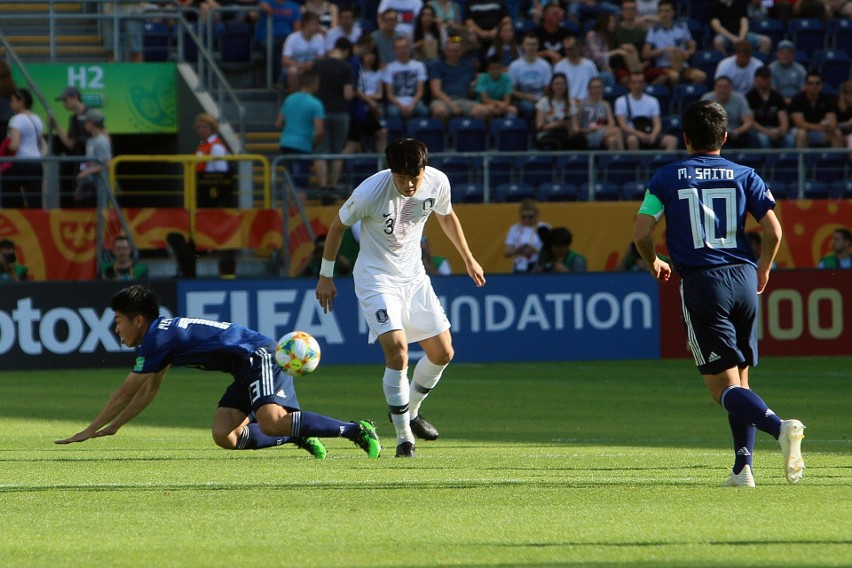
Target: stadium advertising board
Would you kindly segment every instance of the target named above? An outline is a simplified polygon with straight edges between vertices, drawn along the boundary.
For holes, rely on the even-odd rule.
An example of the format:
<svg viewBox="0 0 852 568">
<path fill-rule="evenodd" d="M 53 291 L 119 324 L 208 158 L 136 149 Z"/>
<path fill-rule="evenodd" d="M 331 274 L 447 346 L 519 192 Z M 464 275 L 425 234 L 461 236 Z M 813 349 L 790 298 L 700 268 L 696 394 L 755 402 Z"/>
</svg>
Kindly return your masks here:
<svg viewBox="0 0 852 568">
<path fill-rule="evenodd" d="M 176 64 L 166 62 L 141 65 L 132 63 L 28 63 L 26 69 L 41 92 L 45 95 L 54 115 L 64 128 L 67 123 L 68 112 L 61 101 L 54 100 L 66 87 L 71 86 L 79 90 L 84 103 L 102 111 L 106 118 L 106 127 L 111 134 L 134 134 L 173 133 L 177 132 L 176 95 Z M 13 68 L 13 76 L 19 86 L 27 84 L 18 68 Z M 46 120 L 45 110 L 38 104 L 32 110 Z"/>
<path fill-rule="evenodd" d="M 793 271 L 778 270 L 772 272 L 767 290 L 760 296 L 759 351 L 761 356 L 840 355 L 852 355 L 852 271 L 807 270 Z M 660 308 L 663 314 L 661 322 L 661 356 L 668 358 L 692 357 L 686 348 L 686 335 L 682 319 L 678 283 L 674 281 L 660 287 Z"/>
<path fill-rule="evenodd" d="M 114 331 L 114 313 L 108 306 L 111 295 L 129 283 L 123 282 L 90 281 L 85 282 L 31 283 L 17 285 L 4 283 L 0 297 L 0 357 L 4 369 L 58 369 L 126 366 L 129 370 L 133 362 L 132 351 L 121 345 Z M 173 281 L 151 282 L 151 286 L 161 299 L 164 314 L 172 314 L 176 305 L 175 285 Z"/>
<path fill-rule="evenodd" d="M 605 273 L 570 276 L 546 275 L 490 276 L 485 287 L 477 289 L 468 277 L 455 276 L 432 279 L 451 322 L 457 362 L 625 359 L 659 358 L 659 332 L 657 283 L 645 274 Z M 323 346 L 323 363 L 374 363 L 382 359 L 379 346 L 367 344 L 367 326 L 361 315 L 350 279 L 336 279 L 338 293 L 333 314 L 323 314 L 315 297 L 315 282 L 312 278 L 287 280 L 183 281 L 178 282 L 178 310 L 186 316 L 232 321 L 252 327 L 275 338 L 295 329 L 312 333 Z"/>
</svg>

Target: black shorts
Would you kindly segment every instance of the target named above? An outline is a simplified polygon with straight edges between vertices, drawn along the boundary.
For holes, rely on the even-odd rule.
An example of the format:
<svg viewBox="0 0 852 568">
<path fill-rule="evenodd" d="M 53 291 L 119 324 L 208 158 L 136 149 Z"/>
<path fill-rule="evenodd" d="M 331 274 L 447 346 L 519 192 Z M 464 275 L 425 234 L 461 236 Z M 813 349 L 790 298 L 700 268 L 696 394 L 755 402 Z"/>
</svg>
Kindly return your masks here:
<svg viewBox="0 0 852 568">
<path fill-rule="evenodd" d="M 758 361 L 757 336 L 757 321 L 758 305 L 756 268 L 748 264 L 737 264 L 684 273 L 681 285 L 682 306 L 689 344 L 694 356 L 699 372 L 703 375 L 715 375 L 733 367 L 756 366 Z"/>
<path fill-rule="evenodd" d="M 360 120 L 351 119 L 347 140 L 355 142 L 362 143 L 364 137 L 369 137 L 373 135 L 384 128 L 377 118 L 371 112 L 367 112 L 365 118 Z"/>
</svg>

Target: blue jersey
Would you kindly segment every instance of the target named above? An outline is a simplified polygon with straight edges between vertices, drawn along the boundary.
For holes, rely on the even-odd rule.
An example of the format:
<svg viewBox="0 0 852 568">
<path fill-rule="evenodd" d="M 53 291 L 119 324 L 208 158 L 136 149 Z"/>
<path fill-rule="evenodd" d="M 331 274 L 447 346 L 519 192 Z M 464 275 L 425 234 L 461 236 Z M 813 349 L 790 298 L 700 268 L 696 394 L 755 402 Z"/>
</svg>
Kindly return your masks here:
<svg viewBox="0 0 852 568">
<path fill-rule="evenodd" d="M 263 347 L 270 347 L 274 350 L 274 340 L 260 333 L 237 324 L 185 317 L 165 318 L 160 317 L 151 322 L 140 346 L 133 371 L 139 373 L 150 373 L 157 372 L 170 365 L 191 367 L 234 374 L 239 371 L 257 350 Z"/>
<path fill-rule="evenodd" d="M 639 212 L 653 215 L 657 220 L 665 213 L 667 246 L 675 268 L 680 273 L 685 269 L 711 267 L 744 263 L 757 266 L 745 232 L 746 212 L 759 221 L 777 203 L 764 182 L 754 170 L 713 154 L 696 154 L 682 161 L 664 166 L 654 174 L 648 184 L 646 199 Z"/>
</svg>

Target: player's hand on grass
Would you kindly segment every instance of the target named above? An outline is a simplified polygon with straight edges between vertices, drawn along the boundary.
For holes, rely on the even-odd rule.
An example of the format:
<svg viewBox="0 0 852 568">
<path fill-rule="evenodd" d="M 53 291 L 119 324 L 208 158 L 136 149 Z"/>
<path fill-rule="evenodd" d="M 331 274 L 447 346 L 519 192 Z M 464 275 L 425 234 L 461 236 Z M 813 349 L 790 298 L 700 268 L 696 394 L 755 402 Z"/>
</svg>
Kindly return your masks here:
<svg viewBox="0 0 852 568">
<path fill-rule="evenodd" d="M 95 435 L 87 430 L 84 430 L 68 438 L 60 440 L 55 440 L 55 443 L 61 445 L 68 444 L 85 441 L 92 437 Z"/>
</svg>

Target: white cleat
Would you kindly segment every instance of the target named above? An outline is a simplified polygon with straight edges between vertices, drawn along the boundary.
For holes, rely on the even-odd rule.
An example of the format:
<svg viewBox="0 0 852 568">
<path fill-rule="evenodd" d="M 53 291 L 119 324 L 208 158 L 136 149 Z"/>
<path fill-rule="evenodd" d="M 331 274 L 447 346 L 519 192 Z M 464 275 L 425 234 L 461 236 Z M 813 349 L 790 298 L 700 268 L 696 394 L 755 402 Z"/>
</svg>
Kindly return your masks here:
<svg viewBox="0 0 852 568">
<path fill-rule="evenodd" d="M 756 487 L 751 468 L 749 465 L 745 465 L 739 474 L 734 474 L 732 470 L 730 476 L 727 480 L 726 479 L 723 485 L 729 487 L 747 487 L 752 488 Z"/>
<path fill-rule="evenodd" d="M 782 420 L 778 441 L 783 454 L 786 478 L 789 483 L 796 483 L 802 479 L 803 473 L 805 467 L 801 452 L 801 443 L 804 438 L 804 431 L 805 427 L 800 420 Z"/>
</svg>

